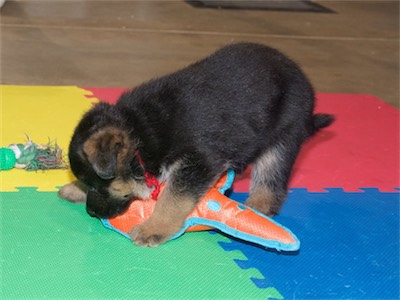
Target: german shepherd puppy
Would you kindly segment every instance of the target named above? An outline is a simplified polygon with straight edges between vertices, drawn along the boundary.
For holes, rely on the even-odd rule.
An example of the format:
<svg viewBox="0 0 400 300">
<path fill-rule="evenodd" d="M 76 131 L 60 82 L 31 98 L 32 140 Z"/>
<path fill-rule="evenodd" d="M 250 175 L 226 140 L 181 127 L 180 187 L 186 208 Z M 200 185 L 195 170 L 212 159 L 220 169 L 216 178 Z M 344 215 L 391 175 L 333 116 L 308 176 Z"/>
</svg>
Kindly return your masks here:
<svg viewBox="0 0 400 300">
<path fill-rule="evenodd" d="M 253 163 L 252 178 L 249 197 L 246 204 L 271 217 L 278 213 L 287 194 L 288 182 L 292 168 L 302 144 L 320 128 L 328 126 L 334 119 L 330 114 L 313 114 L 315 97 L 313 89 L 308 79 L 294 62 L 278 51 L 263 45 L 250 43 L 240 43 L 224 47 L 210 56 L 179 71 L 148 82 L 123 94 L 115 105 L 99 103 L 84 115 L 74 132 L 69 150 L 70 166 L 78 181 L 63 187 L 59 193 L 62 198 L 75 202 L 86 202 L 87 212 L 92 216 L 100 218 L 110 218 L 123 213 L 135 198 L 149 198 L 152 190 L 145 184 L 145 171 L 167 184 L 158 199 L 154 212 L 148 220 L 131 230 L 131 240 L 138 245 L 155 247 L 167 240 L 181 228 L 186 217 L 194 208 L 197 202 L 225 171 L 232 169 L 239 173 Z"/>
</svg>

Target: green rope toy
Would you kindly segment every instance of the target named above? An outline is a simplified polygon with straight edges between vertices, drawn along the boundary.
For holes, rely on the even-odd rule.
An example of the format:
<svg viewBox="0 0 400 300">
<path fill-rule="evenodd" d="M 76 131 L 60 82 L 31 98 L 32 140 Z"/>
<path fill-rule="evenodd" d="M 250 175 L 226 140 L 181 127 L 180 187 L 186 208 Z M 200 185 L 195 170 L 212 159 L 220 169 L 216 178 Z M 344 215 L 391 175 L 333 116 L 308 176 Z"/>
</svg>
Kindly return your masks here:
<svg viewBox="0 0 400 300">
<path fill-rule="evenodd" d="M 0 148 L 0 170 L 9 170 L 15 167 L 15 168 L 24 169 L 28 171 L 46 170 L 53 169 L 66 169 L 68 168 L 64 160 L 62 150 L 55 141 L 54 145 L 49 142 L 47 145 L 37 144 L 32 142 L 28 136 L 28 141 L 24 144 L 13 144 L 8 147 Z"/>
</svg>

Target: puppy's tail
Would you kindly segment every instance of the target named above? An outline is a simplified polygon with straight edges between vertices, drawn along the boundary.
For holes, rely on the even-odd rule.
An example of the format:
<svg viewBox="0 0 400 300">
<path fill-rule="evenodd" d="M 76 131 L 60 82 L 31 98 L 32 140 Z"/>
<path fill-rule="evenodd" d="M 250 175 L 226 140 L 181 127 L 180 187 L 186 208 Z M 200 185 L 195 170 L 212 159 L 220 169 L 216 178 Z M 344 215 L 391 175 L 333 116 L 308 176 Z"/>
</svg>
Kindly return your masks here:
<svg viewBox="0 0 400 300">
<path fill-rule="evenodd" d="M 334 116 L 329 114 L 315 114 L 313 117 L 313 128 L 311 134 L 312 135 L 314 134 L 320 129 L 328 126 L 334 122 Z"/>
</svg>

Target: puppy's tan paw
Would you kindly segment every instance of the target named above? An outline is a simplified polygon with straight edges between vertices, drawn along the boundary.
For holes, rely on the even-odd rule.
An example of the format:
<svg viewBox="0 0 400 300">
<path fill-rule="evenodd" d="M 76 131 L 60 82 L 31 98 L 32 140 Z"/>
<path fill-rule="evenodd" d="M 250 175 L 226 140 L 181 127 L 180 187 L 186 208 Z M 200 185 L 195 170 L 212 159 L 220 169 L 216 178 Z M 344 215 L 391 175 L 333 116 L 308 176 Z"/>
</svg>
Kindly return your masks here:
<svg viewBox="0 0 400 300">
<path fill-rule="evenodd" d="M 163 226 L 155 226 L 149 222 L 145 222 L 141 224 L 134 227 L 129 233 L 132 241 L 137 245 L 143 247 L 156 247 L 165 242 L 175 233 L 179 230 L 172 227 L 163 228 Z"/>
<path fill-rule="evenodd" d="M 85 186 L 81 183 L 77 181 L 64 185 L 59 191 L 57 195 L 61 198 L 70 202 L 77 203 L 86 203 L 87 195 L 87 190 Z"/>
</svg>

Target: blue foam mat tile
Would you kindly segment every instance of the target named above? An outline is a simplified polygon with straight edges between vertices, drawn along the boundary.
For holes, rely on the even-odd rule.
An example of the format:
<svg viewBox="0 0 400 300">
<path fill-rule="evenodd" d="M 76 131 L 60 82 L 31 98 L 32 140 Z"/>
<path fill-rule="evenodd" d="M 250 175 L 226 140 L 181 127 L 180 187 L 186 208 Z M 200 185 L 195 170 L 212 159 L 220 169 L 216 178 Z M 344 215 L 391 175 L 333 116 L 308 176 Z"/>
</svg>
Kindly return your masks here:
<svg viewBox="0 0 400 300">
<path fill-rule="evenodd" d="M 252 277 L 250 278 L 251 280 L 258 288 L 265 289 L 270 287 L 270 285 L 266 279 L 264 278 L 256 278 Z"/>
<path fill-rule="evenodd" d="M 226 251 L 230 251 L 237 250 L 237 246 L 234 245 L 233 242 L 218 242 L 219 245 Z"/>
<path fill-rule="evenodd" d="M 304 189 L 292 189 L 281 213 L 275 220 L 293 231 L 301 241 L 301 248 L 299 252 L 291 253 L 283 253 L 268 251 L 259 247 L 234 240 L 220 245 L 227 251 L 239 250 L 249 259 L 235 262 L 243 269 L 257 268 L 265 279 L 252 280 L 259 289 L 271 285 L 281 292 L 285 299 L 399 299 L 399 192 L 387 193 L 381 192 L 377 189 L 363 189 L 359 192 L 349 193 L 337 188 L 318 193 L 309 193 Z M 248 194 L 232 193 L 230 197 L 242 203 Z"/>
<path fill-rule="evenodd" d="M 248 260 L 234 259 L 235 262 L 240 268 L 245 270 L 253 267 L 251 263 L 250 264 Z"/>
</svg>

